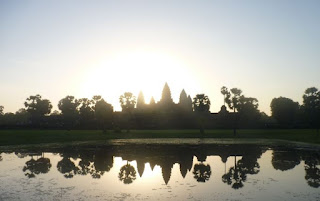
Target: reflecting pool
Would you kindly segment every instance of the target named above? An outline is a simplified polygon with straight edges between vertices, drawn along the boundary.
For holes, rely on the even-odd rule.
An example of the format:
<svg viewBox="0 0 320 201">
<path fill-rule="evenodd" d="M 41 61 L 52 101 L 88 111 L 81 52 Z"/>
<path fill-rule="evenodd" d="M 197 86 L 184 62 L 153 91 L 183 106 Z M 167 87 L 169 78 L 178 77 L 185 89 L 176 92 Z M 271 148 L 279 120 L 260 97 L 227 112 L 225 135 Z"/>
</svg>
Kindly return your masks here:
<svg viewBox="0 0 320 201">
<path fill-rule="evenodd" d="M 42 147 L 13 150 L 9 147 L 0 151 L 0 200 L 269 200 L 320 200 L 320 151 L 318 147 L 277 145 L 233 144 L 146 144 L 140 143 L 138 144 L 88 145 L 59 147 Z"/>
</svg>

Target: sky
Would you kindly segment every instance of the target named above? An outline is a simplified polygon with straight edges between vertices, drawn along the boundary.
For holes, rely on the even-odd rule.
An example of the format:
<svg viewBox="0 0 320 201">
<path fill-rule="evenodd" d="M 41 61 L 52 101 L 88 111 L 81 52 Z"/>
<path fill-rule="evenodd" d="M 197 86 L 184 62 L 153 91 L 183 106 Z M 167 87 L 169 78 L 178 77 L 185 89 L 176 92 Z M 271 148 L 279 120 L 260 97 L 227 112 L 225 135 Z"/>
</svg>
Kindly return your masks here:
<svg viewBox="0 0 320 201">
<path fill-rule="evenodd" d="M 178 1 L 129 1 L 118 0 L 114 1 L 50 1 L 32 1 L 0 0 L 0 105 L 4 106 L 4 112 L 14 112 L 23 107 L 24 100 L 31 95 L 40 94 L 44 99 L 49 99 L 56 110 L 59 100 L 70 94 L 78 98 L 101 95 L 105 100 L 113 105 L 115 110 L 120 110 L 119 96 L 128 90 L 138 96 L 138 92 L 142 89 L 147 103 L 152 96 L 159 102 L 164 84 L 168 82 L 174 102 L 178 102 L 180 93 L 183 88 L 192 97 L 200 93 L 207 94 L 211 101 L 211 112 L 218 112 L 223 104 L 223 97 L 220 92 L 222 86 L 241 88 L 245 96 L 258 98 L 260 110 L 270 115 L 270 103 L 273 98 L 283 96 L 302 103 L 302 96 L 306 88 L 314 86 L 320 89 L 320 0 L 281 0 L 257 1 L 253 0 L 229 1 L 190 1 L 186 0 Z"/>
</svg>

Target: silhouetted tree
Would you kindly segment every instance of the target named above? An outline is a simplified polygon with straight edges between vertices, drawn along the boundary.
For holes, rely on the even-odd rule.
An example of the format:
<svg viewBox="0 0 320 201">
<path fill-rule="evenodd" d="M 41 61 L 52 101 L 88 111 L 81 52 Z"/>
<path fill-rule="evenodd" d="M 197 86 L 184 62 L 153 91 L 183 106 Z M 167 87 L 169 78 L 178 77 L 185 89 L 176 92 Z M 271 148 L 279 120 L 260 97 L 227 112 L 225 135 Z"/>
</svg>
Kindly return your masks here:
<svg viewBox="0 0 320 201">
<path fill-rule="evenodd" d="M 61 111 L 64 121 L 65 126 L 69 129 L 70 129 L 76 124 L 78 117 L 79 114 L 78 107 L 80 104 L 79 100 L 75 99 L 75 97 L 73 96 L 66 96 L 66 97 L 60 100 L 58 104 L 58 107 Z"/>
<path fill-rule="evenodd" d="M 119 99 L 121 106 L 123 114 L 126 116 L 126 120 L 127 124 L 126 126 L 127 128 L 127 132 L 131 131 L 130 130 L 130 123 L 132 118 L 132 114 L 136 103 L 136 99 L 131 92 L 126 92 L 122 95 L 121 95 Z"/>
<path fill-rule="evenodd" d="M 195 112 L 199 112 L 208 113 L 209 111 L 210 105 L 211 103 L 208 97 L 204 94 L 197 94 L 195 98 L 193 100 L 193 108 Z"/>
<path fill-rule="evenodd" d="M 15 118 L 16 124 L 21 125 L 27 125 L 30 118 L 30 114 L 23 108 L 20 108 L 15 114 Z"/>
<path fill-rule="evenodd" d="M 0 125 L 3 126 L 12 126 L 16 125 L 15 115 L 12 113 L 8 112 L 3 115 L 0 115 Z"/>
<path fill-rule="evenodd" d="M 34 95 L 36 96 L 31 96 L 28 98 L 26 100 L 24 104 L 27 112 L 30 113 L 31 117 L 32 124 L 35 125 L 39 125 L 43 119 L 43 117 L 51 112 L 52 106 L 49 100 L 45 99 L 41 99 L 43 98 L 39 95 Z"/>
<path fill-rule="evenodd" d="M 278 97 L 280 98 L 275 98 L 271 101 L 270 108 L 271 106 L 272 117 L 276 119 L 280 124 L 288 126 L 289 125 L 293 125 L 296 118 L 296 116 L 299 110 L 299 103 L 297 102 L 295 102 L 288 98 L 282 97 Z"/>
<path fill-rule="evenodd" d="M 304 94 L 303 97 L 303 108 L 306 115 L 310 123 L 313 128 L 317 128 L 317 132 L 319 135 L 320 117 L 320 92 L 317 88 L 313 87 L 306 89 Z"/>
<path fill-rule="evenodd" d="M 233 110 L 234 122 L 234 136 L 236 136 L 236 127 L 237 121 L 236 110 L 238 111 L 240 103 L 240 97 L 242 92 L 241 90 L 236 88 L 232 88 L 229 93 L 224 92 L 225 97 L 225 101 L 230 109 Z M 223 90 L 227 90 L 226 86 Z M 231 95 L 232 93 L 232 97 Z"/>
<path fill-rule="evenodd" d="M 134 167 L 127 162 L 127 164 L 121 167 L 118 177 L 120 181 L 121 181 L 125 184 L 131 184 L 136 178 L 136 171 Z"/>
<path fill-rule="evenodd" d="M 233 109 L 234 125 L 234 136 L 236 136 L 236 130 L 238 122 L 239 119 L 243 121 L 242 124 L 248 124 L 248 122 L 252 124 L 252 122 L 257 122 L 260 118 L 261 117 L 260 113 L 258 109 L 258 100 L 255 98 L 250 97 L 246 97 L 242 94 L 242 90 L 237 88 L 234 88 L 230 89 L 230 93 L 226 87 L 222 87 L 221 89 L 221 93 L 223 94 L 225 98 L 224 97 L 225 102 L 232 111 Z"/>
<path fill-rule="evenodd" d="M 99 123 L 101 128 L 102 128 L 103 132 L 106 132 L 106 126 L 110 126 L 112 123 L 113 109 L 112 105 L 107 103 L 101 96 L 95 96 L 94 99 L 96 102 L 94 107 L 96 119 L 97 119 Z"/>
<path fill-rule="evenodd" d="M 83 99 L 79 99 L 79 108 L 80 122 L 82 125 L 91 124 L 93 123 L 94 117 L 94 111 L 93 106 L 94 100 L 90 100 L 86 98 L 81 98 Z"/>
<path fill-rule="evenodd" d="M 261 117 L 260 111 L 258 109 L 259 103 L 258 105 L 258 100 L 255 98 L 250 97 L 246 97 L 242 95 L 240 98 L 239 113 L 239 119 L 240 125 L 253 127 L 253 126 L 257 125 Z"/>
<path fill-rule="evenodd" d="M 125 112 L 129 113 L 132 112 L 134 108 L 136 103 L 136 99 L 131 92 L 125 92 L 124 94 L 120 96 L 119 100 L 121 105 L 122 111 Z"/>
<path fill-rule="evenodd" d="M 221 89 L 221 93 L 224 97 L 224 106 L 226 103 L 226 99 L 227 101 L 230 96 L 230 92 L 229 92 L 227 87 L 223 86 Z"/>
<path fill-rule="evenodd" d="M 0 115 L 4 115 L 4 111 L 3 113 L 4 109 L 4 106 L 1 106 L 0 104 Z"/>
<path fill-rule="evenodd" d="M 240 104 L 238 110 L 241 113 L 245 113 L 251 111 L 258 112 L 258 110 L 257 110 L 259 105 L 258 104 L 258 100 L 255 98 L 250 97 L 246 97 L 242 95 L 241 97 L 240 95 Z"/>
<path fill-rule="evenodd" d="M 199 118 L 200 124 L 200 133 L 204 134 L 204 122 L 206 118 L 206 115 L 209 114 L 209 110 L 211 102 L 210 101 L 208 97 L 204 94 L 197 94 L 196 97 L 194 97 L 192 105 L 193 105 L 193 110 L 195 111 Z"/>
<path fill-rule="evenodd" d="M 210 165 L 206 165 L 202 163 L 198 164 L 195 164 L 193 172 L 194 176 L 195 179 L 199 182 L 204 182 L 208 181 L 211 175 L 211 170 Z"/>
</svg>

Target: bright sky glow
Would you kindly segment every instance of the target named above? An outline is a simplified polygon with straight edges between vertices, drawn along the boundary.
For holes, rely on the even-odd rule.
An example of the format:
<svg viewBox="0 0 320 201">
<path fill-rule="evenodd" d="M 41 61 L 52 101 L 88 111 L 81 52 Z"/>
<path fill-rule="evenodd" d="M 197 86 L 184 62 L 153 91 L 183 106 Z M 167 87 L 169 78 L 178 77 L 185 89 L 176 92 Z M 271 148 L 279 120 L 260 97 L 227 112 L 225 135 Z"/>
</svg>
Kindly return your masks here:
<svg viewBox="0 0 320 201">
<path fill-rule="evenodd" d="M 147 104 L 153 95 L 156 100 L 160 100 L 161 96 L 161 91 L 164 84 L 164 80 L 176 87 L 171 89 L 175 102 L 178 102 L 180 93 L 183 88 L 189 89 L 189 93 L 196 94 L 196 89 L 200 88 L 197 83 L 197 77 L 192 76 L 195 72 L 186 64 L 184 64 L 182 59 L 177 58 L 172 55 L 167 55 L 160 53 L 148 51 L 135 51 L 131 52 L 125 53 L 124 52 L 118 55 L 112 55 L 91 68 L 83 74 L 84 79 L 82 85 L 79 86 L 78 91 L 79 96 L 84 97 L 91 97 L 97 94 L 107 94 L 106 99 L 110 101 L 116 108 L 114 109 L 120 109 L 119 106 L 118 99 L 114 100 L 111 97 L 118 97 L 124 92 L 129 91 L 137 95 L 141 89 L 144 94 Z"/>
<path fill-rule="evenodd" d="M 193 97 L 198 93 L 206 93 L 212 101 L 211 112 L 218 112 L 223 102 L 223 98 L 219 91 L 222 86 L 241 88 L 245 95 L 255 97 L 259 100 L 260 110 L 270 114 L 270 103 L 272 98 L 282 96 L 301 102 L 304 89 L 313 86 L 320 88 L 320 11 L 320 0 L 296 1 L 254 1 L 248 0 L 236 1 L 121 1 L 32 1 L 2 0 L 0 6 L 0 105 L 5 106 L 5 112 L 14 112 L 23 107 L 23 103 L 28 96 L 38 94 L 50 100 L 56 110 L 58 101 L 68 95 L 73 95 L 77 98 L 88 97 L 99 94 L 112 104 L 116 110 L 120 110 L 118 99 L 121 94 L 129 90 L 137 96 L 140 90 L 144 91 L 146 102 L 153 95 L 158 102 L 165 82 L 168 82 L 176 103 L 182 88 Z"/>
</svg>

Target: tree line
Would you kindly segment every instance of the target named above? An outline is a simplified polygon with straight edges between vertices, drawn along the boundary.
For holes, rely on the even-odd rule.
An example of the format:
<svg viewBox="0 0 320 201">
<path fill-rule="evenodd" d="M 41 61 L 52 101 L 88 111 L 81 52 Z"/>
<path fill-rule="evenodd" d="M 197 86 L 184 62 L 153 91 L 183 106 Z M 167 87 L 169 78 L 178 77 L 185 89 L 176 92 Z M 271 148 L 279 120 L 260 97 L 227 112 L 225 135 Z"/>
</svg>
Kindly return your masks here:
<svg viewBox="0 0 320 201">
<path fill-rule="evenodd" d="M 73 96 L 67 96 L 61 99 L 58 103 L 58 110 L 52 111 L 52 104 L 48 99 L 44 99 L 41 95 L 33 95 L 28 97 L 24 103 L 24 108 L 19 109 L 16 113 L 4 113 L 4 107 L 0 105 L 0 128 L 39 128 L 62 129 L 100 129 L 104 131 L 111 129 L 120 132 L 125 129 L 128 133 L 132 129 L 183 129 L 200 128 L 200 132 L 203 133 L 205 128 L 233 128 L 235 135 L 238 128 L 315 128 L 319 131 L 320 119 L 320 92 L 317 88 L 313 87 L 306 89 L 303 95 L 303 104 L 301 105 L 297 102 L 285 97 L 279 97 L 272 100 L 270 105 L 272 114 L 269 116 L 258 110 L 259 103 L 256 98 L 244 96 L 242 89 L 222 87 L 220 92 L 223 96 L 224 104 L 218 113 L 210 113 L 210 108 L 211 102 L 208 96 L 204 94 L 197 94 L 193 99 L 182 89 L 178 103 L 174 103 L 172 98 L 170 89 L 167 83 L 165 83 L 160 101 L 155 102 L 153 96 L 148 104 L 146 103 L 142 92 L 139 93 L 137 98 L 130 92 L 126 92 L 119 97 L 119 102 L 122 108 L 122 112 L 115 112 L 112 105 L 99 95 L 93 96 L 92 99 L 84 98 L 77 99 Z"/>
</svg>

